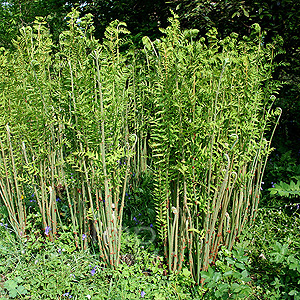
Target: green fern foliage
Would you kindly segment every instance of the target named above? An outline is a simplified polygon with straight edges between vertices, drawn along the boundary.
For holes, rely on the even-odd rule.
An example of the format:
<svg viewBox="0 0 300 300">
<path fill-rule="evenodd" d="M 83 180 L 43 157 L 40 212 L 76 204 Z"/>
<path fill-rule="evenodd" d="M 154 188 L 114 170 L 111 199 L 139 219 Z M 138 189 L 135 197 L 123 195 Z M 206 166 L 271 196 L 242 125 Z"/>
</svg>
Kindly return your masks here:
<svg viewBox="0 0 300 300">
<path fill-rule="evenodd" d="M 269 189 L 271 195 L 277 195 L 281 197 L 291 198 L 298 197 L 300 196 L 300 181 L 299 179 L 295 181 L 291 179 L 290 183 L 286 183 L 281 181 L 280 182 L 275 184 L 274 187 L 270 188 Z"/>
<path fill-rule="evenodd" d="M 53 240 L 68 226 L 72 229 L 76 248 L 86 249 L 90 238 L 97 239 L 101 258 L 108 265 L 115 267 L 119 264 L 120 239 L 122 219 L 130 162 L 136 140 L 134 133 L 129 130 L 127 113 L 131 104 L 132 87 L 127 82 L 134 70 L 126 64 L 126 59 L 119 49 L 125 44 L 128 31 L 124 23 L 115 20 L 108 27 L 102 44 L 95 40 L 92 34 L 94 29 L 90 15 L 81 18 L 78 23 L 79 11 L 73 10 L 67 17 L 69 29 L 60 34 L 59 45 L 54 46 L 44 21 L 38 18 L 33 27 L 22 28 L 19 36 L 14 43 L 16 48 L 15 52 L 2 54 L 1 85 L 4 89 L 1 96 L 0 129 L 1 152 L 0 161 L 0 196 L 8 210 L 11 223 L 21 237 L 27 235 L 26 213 L 26 194 L 30 191 L 37 211 L 41 214 L 42 224 L 46 236 Z M 60 197 L 64 199 L 64 203 L 60 208 L 57 201 Z M 62 207 L 65 211 L 66 219 L 62 221 Z"/>
<path fill-rule="evenodd" d="M 176 272 L 181 269 L 184 256 L 188 253 L 190 269 L 199 282 L 201 269 L 205 269 L 213 261 L 218 249 L 222 244 L 230 248 L 246 222 L 254 219 L 258 203 L 261 181 L 267 155 L 270 151 L 270 142 L 265 139 L 264 134 L 280 114 L 280 110 L 271 111 L 274 96 L 270 97 L 277 89 L 270 80 L 272 58 L 267 50 L 261 48 L 259 28 L 256 28 L 258 37 L 248 42 L 239 41 L 236 34 L 221 41 L 217 40 L 217 33 L 215 29 L 208 32 L 206 41 L 203 37 L 195 41 L 196 31 L 181 31 L 176 15 L 170 21 L 170 26 L 162 31 L 164 35 L 160 40 L 152 41 L 147 37 L 143 39 L 149 85 L 149 96 L 152 100 L 151 105 L 147 106 L 150 129 L 150 140 L 156 185 L 155 193 L 159 235 L 165 246 L 165 254 L 168 260 L 170 271 Z"/>
<path fill-rule="evenodd" d="M 21 237 L 28 233 L 27 214 L 30 208 L 40 215 L 40 227 L 45 237 L 54 240 L 69 227 L 73 232 L 75 248 L 86 249 L 91 241 L 97 241 L 102 262 L 113 267 L 118 267 L 122 227 L 122 216 L 131 172 L 136 174 L 136 186 L 143 172 L 149 172 L 155 179 L 154 192 L 158 234 L 163 244 L 170 272 L 180 272 L 185 259 L 196 281 L 200 283 L 200 275 L 215 259 L 221 245 L 230 249 L 247 222 L 253 222 L 259 202 L 261 184 L 271 140 L 266 138 L 266 133 L 276 127 L 281 110 L 272 108 L 278 86 L 272 79 L 273 45 L 264 46 L 259 26 L 255 24 L 250 38 L 241 38 L 234 34 L 220 41 L 216 29 L 211 29 L 205 37 L 198 37 L 198 30 L 181 31 L 178 16 L 170 17 L 170 26 L 161 30 L 162 38 L 152 41 L 147 37 L 143 37 L 144 49 L 132 48 L 126 23 L 116 20 L 108 26 L 102 43 L 94 39 L 91 14 L 81 18 L 75 9 L 66 18 L 68 29 L 60 34 L 59 44 L 54 45 L 43 18 L 38 18 L 32 27 L 21 28 L 19 37 L 14 41 L 15 51 L 0 50 L 0 204 L 5 204 L 12 226 Z M 299 186 L 295 183 L 287 193 L 296 192 Z"/>
</svg>

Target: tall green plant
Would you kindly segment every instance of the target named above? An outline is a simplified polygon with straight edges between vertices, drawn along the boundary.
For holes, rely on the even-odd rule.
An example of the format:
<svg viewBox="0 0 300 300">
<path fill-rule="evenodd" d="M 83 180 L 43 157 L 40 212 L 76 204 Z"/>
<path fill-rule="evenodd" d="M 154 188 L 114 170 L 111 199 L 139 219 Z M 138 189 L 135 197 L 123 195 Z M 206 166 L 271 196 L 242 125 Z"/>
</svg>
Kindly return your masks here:
<svg viewBox="0 0 300 300">
<path fill-rule="evenodd" d="M 35 208 L 42 216 L 43 223 L 41 227 L 52 240 L 70 224 L 78 248 L 86 248 L 90 237 L 98 240 L 101 258 L 106 263 L 114 267 L 118 266 L 122 226 L 122 218 L 130 164 L 137 138 L 131 131 L 128 124 L 128 112 L 131 105 L 132 81 L 132 68 L 127 65 L 126 57 L 119 50 L 126 42 L 125 35 L 129 33 L 124 23 L 115 20 L 107 29 L 103 44 L 99 44 L 92 36 L 93 28 L 90 15 L 79 19 L 79 13 L 75 10 L 67 16 L 69 29 L 61 33 L 59 46 L 55 48 L 41 18 L 37 20 L 34 28 L 29 27 L 21 29 L 21 34 L 15 42 L 16 50 L 14 54 L 4 53 L 1 58 L 9 64 L 1 70 L 3 77 L 1 83 L 5 88 L 1 98 L 2 111 L 1 116 L 2 135 L 1 150 L 1 198 L 8 210 L 12 223 L 16 223 L 18 235 L 26 235 L 26 209 L 25 200 L 30 190 L 36 203 Z"/>
<path fill-rule="evenodd" d="M 253 41 L 238 41 L 237 36 L 233 35 L 220 42 L 216 38 L 217 31 L 211 30 L 207 35 L 207 45 L 204 39 L 193 41 L 198 32 L 194 30 L 181 32 L 177 18 L 173 18 L 168 28 L 161 31 L 166 35 L 159 40 L 152 42 L 146 36 L 143 40 L 145 45 L 145 58 L 148 66 L 149 92 L 154 104 L 148 107 L 148 112 L 151 119 L 151 147 L 155 164 L 157 217 L 159 234 L 163 242 L 170 271 L 177 272 L 181 269 L 185 254 L 188 254 L 190 269 L 199 283 L 200 271 L 207 268 L 214 260 L 221 244 L 231 249 L 244 224 L 254 219 L 259 199 L 259 195 L 266 158 L 270 151 L 270 141 L 266 140 L 265 135 L 278 112 L 271 112 L 273 98 L 269 96 L 278 88 L 270 80 L 272 58 L 269 49 L 262 49 L 259 28 L 255 27 L 258 37 Z"/>
</svg>

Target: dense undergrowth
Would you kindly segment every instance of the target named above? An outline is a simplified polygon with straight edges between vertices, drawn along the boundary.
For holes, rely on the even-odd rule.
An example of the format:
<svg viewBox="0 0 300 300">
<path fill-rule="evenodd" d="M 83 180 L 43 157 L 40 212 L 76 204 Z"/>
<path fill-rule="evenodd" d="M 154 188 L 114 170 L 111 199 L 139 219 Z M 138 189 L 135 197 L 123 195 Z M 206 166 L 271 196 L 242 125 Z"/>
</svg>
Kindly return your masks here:
<svg viewBox="0 0 300 300">
<path fill-rule="evenodd" d="M 54 243 L 47 240 L 40 241 L 30 237 L 25 241 L 18 240 L 7 224 L 1 223 L 0 255 L 1 291 L 2 299 L 141 299 L 268 299 L 299 299 L 300 263 L 299 251 L 300 247 L 300 231 L 299 214 L 291 215 L 290 210 L 278 210 L 260 209 L 256 223 L 241 236 L 232 251 L 222 248 L 215 263 L 207 271 L 202 273 L 205 283 L 203 287 L 196 286 L 187 267 L 178 275 L 171 275 L 167 273 L 167 269 L 160 250 L 152 244 L 145 243 L 145 239 L 135 234 L 140 225 L 135 225 L 132 231 L 126 231 L 123 238 L 121 253 L 122 257 L 122 262 L 117 272 L 100 264 L 98 256 L 91 251 L 79 252 L 69 248 L 70 243 L 66 236 Z"/>
</svg>

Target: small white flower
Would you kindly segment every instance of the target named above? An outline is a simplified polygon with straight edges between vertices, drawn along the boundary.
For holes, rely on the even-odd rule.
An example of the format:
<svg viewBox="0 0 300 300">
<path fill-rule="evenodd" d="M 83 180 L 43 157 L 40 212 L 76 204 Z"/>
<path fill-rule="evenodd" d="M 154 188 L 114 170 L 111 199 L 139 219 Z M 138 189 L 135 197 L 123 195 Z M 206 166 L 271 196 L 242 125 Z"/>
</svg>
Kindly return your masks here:
<svg viewBox="0 0 300 300">
<path fill-rule="evenodd" d="M 91 296 L 89 295 L 85 296 L 89 299 L 91 299 Z"/>
<path fill-rule="evenodd" d="M 262 253 L 258 256 L 264 260 L 266 259 L 266 258 L 263 253 Z"/>
<path fill-rule="evenodd" d="M 173 206 L 171 209 L 171 211 L 175 214 L 177 214 L 177 209 Z"/>
<path fill-rule="evenodd" d="M 25 250 L 22 250 L 21 253 L 24 254 L 25 254 Z"/>
</svg>

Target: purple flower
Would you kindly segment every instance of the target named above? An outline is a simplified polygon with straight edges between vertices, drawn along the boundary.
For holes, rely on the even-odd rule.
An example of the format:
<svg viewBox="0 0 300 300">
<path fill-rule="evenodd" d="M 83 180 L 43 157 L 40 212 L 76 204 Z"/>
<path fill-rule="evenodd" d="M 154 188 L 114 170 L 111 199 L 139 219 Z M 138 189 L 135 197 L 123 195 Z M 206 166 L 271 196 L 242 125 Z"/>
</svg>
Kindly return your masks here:
<svg viewBox="0 0 300 300">
<path fill-rule="evenodd" d="M 136 217 L 133 217 L 133 220 L 136 221 L 137 221 Z"/>
<path fill-rule="evenodd" d="M 83 242 L 84 240 L 87 236 L 84 234 L 82 234 L 82 238 Z"/>
<path fill-rule="evenodd" d="M 271 181 L 272 188 L 276 188 L 275 187 L 276 182 L 275 184 L 272 182 Z"/>
<path fill-rule="evenodd" d="M 68 292 L 64 294 L 61 296 L 72 298 L 72 294 L 71 296 Z"/>
<path fill-rule="evenodd" d="M 59 247 L 58 252 L 60 255 L 61 253 L 61 249 Z"/>
<path fill-rule="evenodd" d="M 91 271 L 91 275 L 94 276 L 96 272 L 96 265 Z"/>
<path fill-rule="evenodd" d="M 153 228 L 153 224 L 150 224 L 150 227 Z"/>
<path fill-rule="evenodd" d="M 56 198 L 56 202 L 57 202 L 61 201 L 60 198 Z"/>
<path fill-rule="evenodd" d="M 45 231 L 45 235 L 47 235 L 48 236 L 51 229 L 50 226 L 46 226 Z"/>
<path fill-rule="evenodd" d="M 141 291 L 141 296 L 143 299 L 146 293 L 143 291 Z"/>
</svg>

